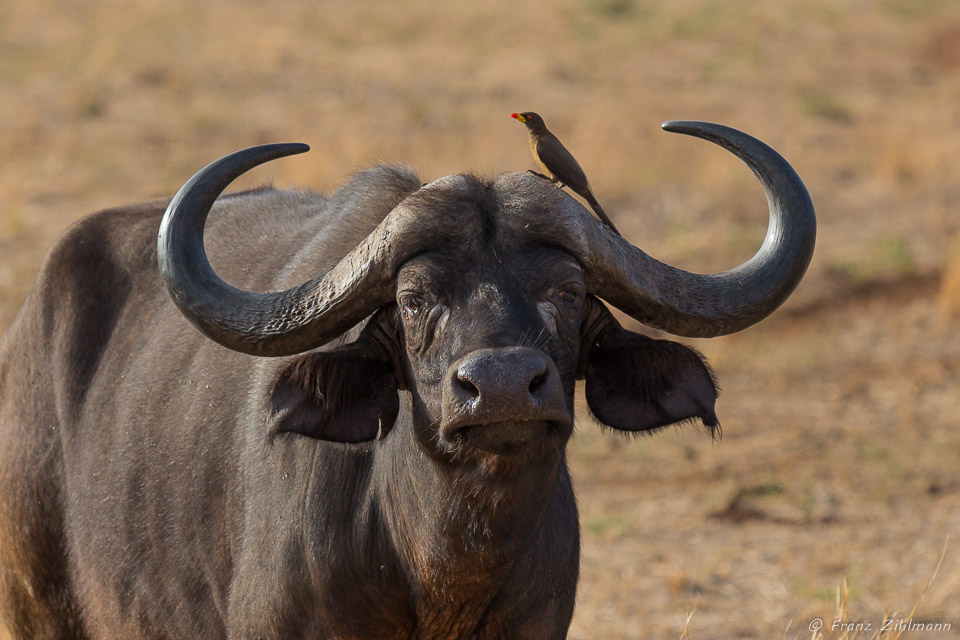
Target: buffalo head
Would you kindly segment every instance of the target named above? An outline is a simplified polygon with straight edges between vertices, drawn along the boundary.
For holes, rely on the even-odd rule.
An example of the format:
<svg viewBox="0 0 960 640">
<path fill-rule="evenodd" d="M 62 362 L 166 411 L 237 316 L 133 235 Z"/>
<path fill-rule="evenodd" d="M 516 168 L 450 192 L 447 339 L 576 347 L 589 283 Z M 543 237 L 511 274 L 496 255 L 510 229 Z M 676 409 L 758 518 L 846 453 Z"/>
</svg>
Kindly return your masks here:
<svg viewBox="0 0 960 640">
<path fill-rule="evenodd" d="M 295 288 L 262 294 L 239 290 L 217 278 L 204 254 L 202 233 L 206 216 L 221 191 L 240 174 L 268 160 L 306 151 L 305 144 L 269 145 L 243 150 L 212 163 L 188 182 L 169 205 L 159 234 L 159 260 L 164 279 L 180 311 L 210 338 L 232 349 L 259 356 L 283 356 L 307 352 L 284 369 L 270 394 L 276 432 L 296 432 L 324 440 L 358 443 L 385 437 L 398 419 L 400 390 L 410 391 L 411 427 L 422 447 L 433 457 L 449 461 L 522 458 L 562 449 L 572 430 L 574 381 L 585 377 L 588 406 L 602 423 L 619 430 L 644 431 L 692 418 L 716 428 L 715 387 L 710 371 L 698 353 L 678 343 L 656 340 L 623 329 L 604 306 L 600 298 L 643 323 L 680 335 L 706 337 L 736 332 L 764 318 L 786 299 L 803 275 L 811 257 L 815 233 L 814 211 L 802 182 L 783 158 L 758 140 L 730 128 L 704 122 L 665 123 L 664 129 L 705 138 L 732 151 L 754 170 L 768 196 L 771 220 L 765 241 L 755 257 L 731 271 L 709 275 L 691 274 L 653 259 L 593 218 L 580 204 L 545 181 L 523 174 L 506 174 L 487 184 L 469 176 L 452 176 L 429 183 L 406 197 L 363 241 L 326 272 Z M 337 345 L 334 341 L 366 318 L 370 318 L 355 341 Z"/>
</svg>

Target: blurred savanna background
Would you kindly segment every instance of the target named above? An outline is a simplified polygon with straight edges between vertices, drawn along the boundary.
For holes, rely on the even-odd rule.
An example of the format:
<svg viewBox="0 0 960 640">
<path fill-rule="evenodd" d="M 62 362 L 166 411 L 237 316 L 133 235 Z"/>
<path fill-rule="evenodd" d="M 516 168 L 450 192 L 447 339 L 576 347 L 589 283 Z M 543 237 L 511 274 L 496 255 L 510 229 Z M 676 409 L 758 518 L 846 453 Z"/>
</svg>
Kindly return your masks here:
<svg viewBox="0 0 960 640">
<path fill-rule="evenodd" d="M 52 241 L 74 220 L 97 209 L 170 195 L 202 165 L 237 148 L 272 141 L 307 141 L 313 151 L 254 171 L 236 184 L 333 189 L 352 172 L 379 161 L 410 164 L 427 180 L 467 170 L 488 176 L 533 168 L 525 131 L 508 113 L 537 110 L 582 163 L 601 202 L 630 241 L 661 260 L 701 273 L 731 268 L 754 253 L 766 232 L 766 201 L 753 175 L 734 156 L 705 142 L 659 131 L 667 119 L 707 119 L 743 129 L 775 147 L 793 164 L 811 191 L 819 219 L 817 254 L 798 292 L 772 317 L 738 335 L 691 342 L 711 359 L 724 390 L 717 408 L 724 427 L 720 444 L 691 426 L 624 441 L 583 419 L 570 449 L 583 529 L 582 575 L 571 638 L 809 638 L 809 621 L 820 616 L 830 638 L 837 586 L 847 583 L 845 619 L 879 624 L 894 612 L 905 617 L 924 593 L 913 621 L 953 625 L 951 631 L 905 632 L 905 639 L 960 636 L 960 359 L 960 4 L 955 0 L 780 0 L 768 3 L 707 0 L 558 0 L 549 4 L 500 0 L 375 2 L 103 0 L 9 0 L 0 4 L 0 331 L 10 325 Z M 925 592 L 950 533 L 940 572 Z"/>
</svg>

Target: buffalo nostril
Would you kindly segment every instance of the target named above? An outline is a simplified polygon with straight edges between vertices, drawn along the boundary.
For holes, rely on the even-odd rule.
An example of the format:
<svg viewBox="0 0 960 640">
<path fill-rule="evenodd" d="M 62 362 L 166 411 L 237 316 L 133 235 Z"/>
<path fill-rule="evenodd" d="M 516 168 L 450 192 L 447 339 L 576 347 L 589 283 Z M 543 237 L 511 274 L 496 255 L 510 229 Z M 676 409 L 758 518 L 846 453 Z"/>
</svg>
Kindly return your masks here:
<svg viewBox="0 0 960 640">
<path fill-rule="evenodd" d="M 560 374 L 552 360 L 543 353 L 526 347 L 500 347 L 472 351 L 450 365 L 443 383 L 441 428 L 446 438 L 462 427 L 524 422 L 569 424 L 571 417 L 567 409 Z"/>
<path fill-rule="evenodd" d="M 546 368 L 535 374 L 531 380 L 528 389 L 531 396 L 535 397 L 540 389 L 541 389 L 546 382 L 548 377 L 548 372 Z"/>
<path fill-rule="evenodd" d="M 455 383 L 459 389 L 467 395 L 469 399 L 477 399 L 480 395 L 480 391 L 476 385 L 470 380 L 467 372 L 461 369 L 456 372 Z"/>
</svg>

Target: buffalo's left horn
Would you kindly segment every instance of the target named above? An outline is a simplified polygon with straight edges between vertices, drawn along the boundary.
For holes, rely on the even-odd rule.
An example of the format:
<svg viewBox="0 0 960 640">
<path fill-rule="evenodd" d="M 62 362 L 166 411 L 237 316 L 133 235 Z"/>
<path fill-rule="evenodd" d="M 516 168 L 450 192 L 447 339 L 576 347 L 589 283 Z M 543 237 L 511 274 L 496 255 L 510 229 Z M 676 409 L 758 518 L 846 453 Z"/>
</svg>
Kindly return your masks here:
<svg viewBox="0 0 960 640">
<path fill-rule="evenodd" d="M 708 122 L 673 121 L 662 124 L 664 130 L 700 137 L 726 148 L 745 162 L 758 178 L 767 196 L 770 217 L 766 236 L 759 250 L 750 260 L 731 270 L 714 274 L 694 274 L 656 260 L 606 228 L 580 207 L 561 222 L 565 244 L 585 266 L 588 290 L 643 323 L 679 335 L 694 337 L 711 337 L 736 332 L 760 321 L 785 301 L 803 277 L 813 254 L 816 232 L 816 219 L 811 199 L 799 176 L 783 157 L 764 143 L 736 129 Z"/>
</svg>

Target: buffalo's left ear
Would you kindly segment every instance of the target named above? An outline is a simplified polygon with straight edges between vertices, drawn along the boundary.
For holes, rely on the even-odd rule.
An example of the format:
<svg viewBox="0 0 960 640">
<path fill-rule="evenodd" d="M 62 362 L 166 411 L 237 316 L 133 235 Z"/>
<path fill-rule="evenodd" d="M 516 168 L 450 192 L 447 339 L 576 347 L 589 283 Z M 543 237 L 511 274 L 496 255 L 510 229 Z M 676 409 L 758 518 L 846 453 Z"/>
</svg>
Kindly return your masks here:
<svg viewBox="0 0 960 640">
<path fill-rule="evenodd" d="M 588 355 L 585 390 L 587 402 L 594 415 L 605 425 L 624 431 L 646 431 L 686 420 L 699 418 L 713 433 L 718 426 L 715 407 L 718 390 L 711 371 L 702 356 L 692 349 L 676 342 L 654 339 L 624 329 L 610 317 L 611 322 L 596 337 Z"/>
<path fill-rule="evenodd" d="M 321 440 L 345 443 L 367 442 L 386 435 L 394 425 L 399 409 L 398 387 L 391 358 L 380 342 L 373 337 L 377 329 L 374 318 L 356 341 L 330 351 L 310 353 L 291 362 L 280 374 L 269 397 L 271 408 L 271 435 L 285 432 L 296 433 Z"/>
</svg>

